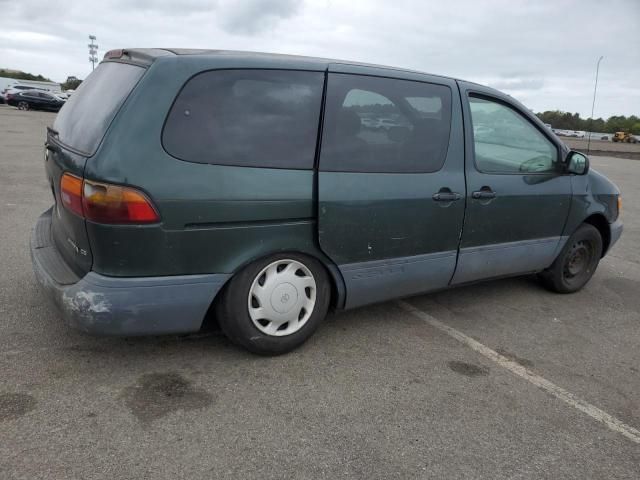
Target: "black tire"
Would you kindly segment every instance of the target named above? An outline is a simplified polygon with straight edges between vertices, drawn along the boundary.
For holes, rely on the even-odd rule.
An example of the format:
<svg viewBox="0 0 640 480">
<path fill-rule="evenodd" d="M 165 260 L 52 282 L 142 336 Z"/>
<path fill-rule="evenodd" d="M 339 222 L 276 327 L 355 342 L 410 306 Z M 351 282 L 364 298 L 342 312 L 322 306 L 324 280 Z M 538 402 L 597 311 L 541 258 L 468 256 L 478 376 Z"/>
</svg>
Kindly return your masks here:
<svg viewBox="0 0 640 480">
<path fill-rule="evenodd" d="M 30 109 L 30 106 L 28 102 L 20 101 L 18 104 L 18 109 L 21 110 L 26 111 Z"/>
<path fill-rule="evenodd" d="M 573 293 L 584 287 L 594 274 L 602 254 L 602 238 L 597 228 L 589 224 L 582 224 L 572 235 L 552 265 L 539 276 L 545 286 L 552 291 L 559 293 Z"/>
<path fill-rule="evenodd" d="M 251 352 L 261 355 L 280 355 L 291 351 L 306 341 L 316 330 L 325 317 L 329 308 L 331 293 L 331 285 L 327 272 L 321 263 L 315 259 L 302 254 L 292 253 L 274 255 L 252 263 L 245 267 L 234 275 L 224 288 L 216 302 L 215 310 L 217 319 L 222 330 L 232 342 L 245 348 Z M 310 315 L 300 330 L 285 336 L 274 336 L 264 333 L 256 327 L 249 313 L 248 301 L 250 289 L 263 269 L 274 262 L 287 259 L 299 262 L 305 266 L 312 274 L 316 284 L 315 304 Z"/>
</svg>

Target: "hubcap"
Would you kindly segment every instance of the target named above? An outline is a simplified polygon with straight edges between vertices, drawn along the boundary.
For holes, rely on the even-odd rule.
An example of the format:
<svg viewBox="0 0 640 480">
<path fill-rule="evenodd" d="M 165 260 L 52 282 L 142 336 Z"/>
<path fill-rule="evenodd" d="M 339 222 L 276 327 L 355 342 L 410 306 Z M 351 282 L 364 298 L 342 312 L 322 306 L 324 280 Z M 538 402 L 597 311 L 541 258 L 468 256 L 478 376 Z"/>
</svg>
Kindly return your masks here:
<svg viewBox="0 0 640 480">
<path fill-rule="evenodd" d="M 316 299 L 316 282 L 310 270 L 303 263 L 290 259 L 284 259 L 273 262 L 260 271 L 252 283 L 248 297 L 248 309 L 250 317 L 255 327 L 263 333 L 272 336 L 285 336 L 295 333 L 303 327 L 312 314 Z"/>
<path fill-rule="evenodd" d="M 565 277 L 570 279 L 582 273 L 587 270 L 591 261 L 592 253 L 591 247 L 589 243 L 584 241 L 580 241 L 573 244 L 565 262 L 564 271 Z"/>
</svg>

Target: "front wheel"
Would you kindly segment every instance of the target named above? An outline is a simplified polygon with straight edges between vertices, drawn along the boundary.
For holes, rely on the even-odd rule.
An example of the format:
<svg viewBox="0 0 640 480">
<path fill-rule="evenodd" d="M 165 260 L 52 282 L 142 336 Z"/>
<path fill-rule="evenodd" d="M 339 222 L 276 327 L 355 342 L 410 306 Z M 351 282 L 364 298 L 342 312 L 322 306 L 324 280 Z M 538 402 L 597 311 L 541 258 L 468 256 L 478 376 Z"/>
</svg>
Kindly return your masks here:
<svg viewBox="0 0 640 480">
<path fill-rule="evenodd" d="M 568 240 L 566 244 L 550 268 L 538 275 L 548 289 L 560 293 L 573 293 L 584 287 L 594 274 L 602 254 L 602 238 L 598 230 L 590 224 L 582 224 Z"/>
<path fill-rule="evenodd" d="M 321 263 L 310 257 L 293 253 L 276 255 L 253 263 L 245 267 L 230 280 L 216 304 L 217 317 L 221 328 L 230 340 L 254 353 L 265 355 L 276 355 L 288 352 L 299 346 L 313 334 L 326 315 L 329 306 L 331 291 L 328 275 Z"/>
</svg>

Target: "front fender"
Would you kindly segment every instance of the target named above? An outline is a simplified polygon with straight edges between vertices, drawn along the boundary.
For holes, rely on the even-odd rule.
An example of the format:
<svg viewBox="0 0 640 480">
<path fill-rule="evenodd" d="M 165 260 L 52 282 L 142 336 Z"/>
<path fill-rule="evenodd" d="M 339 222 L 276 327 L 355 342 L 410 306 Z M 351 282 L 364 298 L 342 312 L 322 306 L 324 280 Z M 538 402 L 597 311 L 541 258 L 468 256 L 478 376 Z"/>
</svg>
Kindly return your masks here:
<svg viewBox="0 0 640 480">
<path fill-rule="evenodd" d="M 568 218 L 564 229 L 563 236 L 568 237 L 587 219 L 597 217 L 604 219 L 603 226 L 606 222 L 609 229 L 606 236 L 613 240 L 612 229 L 621 232 L 621 223 L 618 219 L 617 199 L 620 194 L 619 188 L 605 176 L 591 168 L 587 175 L 572 175 L 571 180 L 572 194 L 571 205 Z M 611 228 L 615 225 L 615 229 Z M 610 247 L 613 242 L 608 245 Z"/>
</svg>

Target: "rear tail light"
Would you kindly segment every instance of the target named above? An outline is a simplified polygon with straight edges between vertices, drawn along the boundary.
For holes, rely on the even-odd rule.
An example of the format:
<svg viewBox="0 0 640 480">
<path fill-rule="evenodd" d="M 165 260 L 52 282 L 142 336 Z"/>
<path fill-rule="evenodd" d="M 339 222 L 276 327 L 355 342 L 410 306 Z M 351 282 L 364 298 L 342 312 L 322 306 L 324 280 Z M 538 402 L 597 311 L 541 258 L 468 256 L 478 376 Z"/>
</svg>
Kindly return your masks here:
<svg viewBox="0 0 640 480">
<path fill-rule="evenodd" d="M 83 193 L 83 205 L 85 217 L 90 220 L 100 223 L 153 223 L 159 221 L 158 214 L 148 198 L 141 192 L 133 188 L 89 181 L 85 179 Z"/>
<path fill-rule="evenodd" d="M 60 194 L 63 205 L 68 209 L 79 216 L 83 216 L 82 199 L 82 179 L 66 173 L 61 178 Z"/>
<path fill-rule="evenodd" d="M 160 220 L 158 212 L 145 194 L 134 188 L 86 180 L 65 173 L 62 178 L 61 185 L 61 195 L 63 204 L 71 211 L 91 221 L 109 224 L 135 224 L 154 223 Z M 66 194 L 65 185 L 70 192 Z"/>
</svg>

